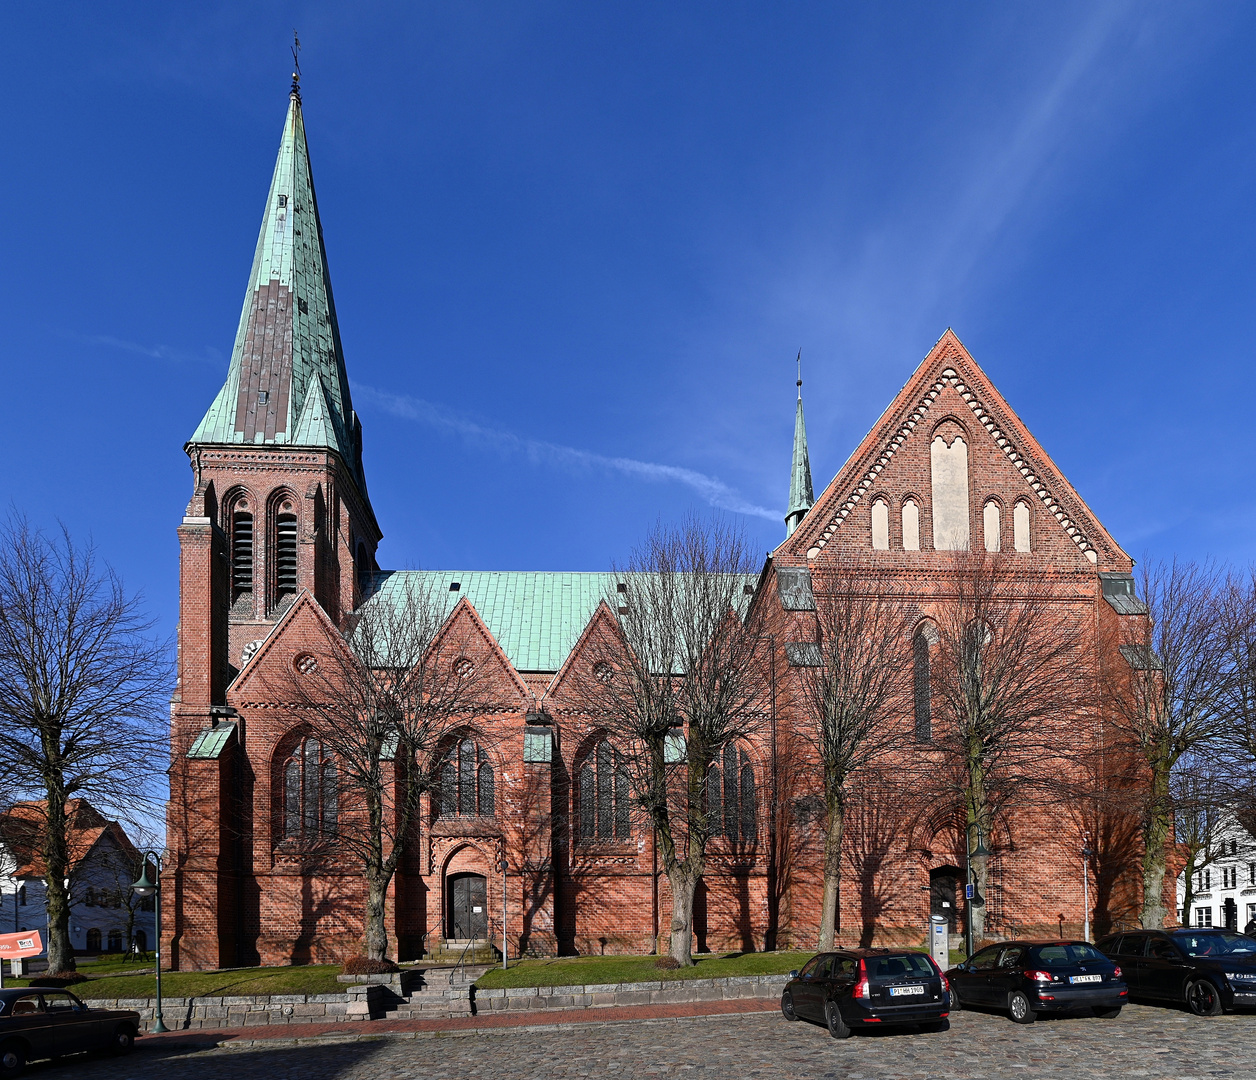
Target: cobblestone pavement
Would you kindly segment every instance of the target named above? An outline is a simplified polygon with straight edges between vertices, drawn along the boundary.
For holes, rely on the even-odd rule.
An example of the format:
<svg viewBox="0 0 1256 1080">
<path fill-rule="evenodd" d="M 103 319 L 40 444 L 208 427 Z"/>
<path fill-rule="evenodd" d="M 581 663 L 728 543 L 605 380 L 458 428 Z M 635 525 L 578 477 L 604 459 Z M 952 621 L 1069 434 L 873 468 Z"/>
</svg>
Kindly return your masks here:
<svg viewBox="0 0 1256 1080">
<path fill-rule="evenodd" d="M 1201 1018 L 1170 1009 L 1131 1005 L 1116 1019 L 1060 1018 L 1019 1027 L 1000 1015 L 966 1012 L 953 1016 L 950 1031 L 939 1034 L 877 1032 L 835 1042 L 824 1028 L 804 1022 L 788 1023 L 773 1013 L 634 1023 L 588 1024 L 552 1031 L 505 1030 L 492 1034 L 347 1041 L 195 1050 L 151 1042 L 126 1059 L 82 1058 L 30 1066 L 29 1075 L 44 1080 L 219 1080 L 419 1080 L 597 1077 L 772 1078 L 937 1078 L 944 1080 L 1017 1077 L 1086 1079 L 1093 1077 L 1195 1078 L 1256 1075 L 1256 1014 Z"/>
</svg>

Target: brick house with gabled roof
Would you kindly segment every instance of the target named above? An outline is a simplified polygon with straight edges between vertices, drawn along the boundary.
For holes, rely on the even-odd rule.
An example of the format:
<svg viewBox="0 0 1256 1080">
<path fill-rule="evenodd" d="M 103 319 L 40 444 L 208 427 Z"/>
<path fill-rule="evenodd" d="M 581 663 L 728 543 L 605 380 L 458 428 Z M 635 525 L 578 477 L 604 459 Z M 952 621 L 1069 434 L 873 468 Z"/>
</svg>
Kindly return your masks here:
<svg viewBox="0 0 1256 1080">
<path fill-rule="evenodd" d="M 332 862 L 313 868 L 287 858 L 275 824 L 281 784 L 309 764 L 294 755 L 295 719 L 266 689 L 364 603 L 391 603 L 410 575 L 448 599 L 449 625 L 465 637 L 473 661 L 497 672 L 498 697 L 449 754 L 457 797 L 428 800 L 417 843 L 395 876 L 387 917 L 397 957 L 404 959 L 501 938 L 503 918 L 511 952 L 651 951 L 670 903 L 650 832 L 628 813 L 607 742 L 564 694 L 566 676 L 583 662 L 595 628 L 615 618 L 617 580 L 611 574 L 466 571 L 380 571 L 375 557 L 381 535 L 366 489 L 361 426 L 352 407 L 313 186 L 299 94 L 293 92 L 226 382 L 187 445 L 195 488 L 181 525 L 179 676 L 172 706 L 168 955 L 179 968 L 334 960 L 361 952 L 363 883 L 355 867 Z M 945 593 L 950 553 L 965 546 L 1005 551 L 1052 579 L 1089 632 L 1089 664 L 1119 621 L 1146 617 L 1132 587 L 1131 561 L 1082 501 L 949 329 L 833 480 L 814 499 L 800 383 L 785 538 L 750 589 L 777 621 L 781 679 L 805 659 L 828 571 L 857 562 L 873 590 L 911 596 L 924 613 Z M 805 776 L 786 791 L 777 764 L 807 759 L 796 718 L 782 710 L 768 734 L 721 759 L 725 808 L 737 805 L 738 842 L 712 841 L 709 873 L 694 908 L 698 947 L 758 948 L 815 941 L 820 877 L 815 783 Z M 853 887 L 840 898 L 842 927 L 874 924 L 877 936 L 918 938 L 930 912 L 955 903 L 958 840 L 950 826 L 897 821 L 887 827 L 874 872 L 851 864 Z M 990 931 L 1081 925 L 1080 836 L 1057 810 L 1010 821 L 998 841 Z M 1106 871 L 1094 922 L 1117 919 L 1130 906 L 1138 853 L 1126 851 Z"/>
</svg>

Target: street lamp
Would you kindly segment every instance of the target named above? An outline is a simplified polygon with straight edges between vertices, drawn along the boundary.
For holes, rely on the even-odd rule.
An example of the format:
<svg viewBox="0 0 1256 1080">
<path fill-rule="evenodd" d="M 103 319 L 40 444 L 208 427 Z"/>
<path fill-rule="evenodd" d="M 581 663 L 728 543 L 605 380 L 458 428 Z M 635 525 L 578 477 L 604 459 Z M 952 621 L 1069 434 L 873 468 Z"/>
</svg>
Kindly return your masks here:
<svg viewBox="0 0 1256 1080">
<path fill-rule="evenodd" d="M 1084 919 L 1083 940 L 1089 942 L 1091 937 L 1090 926 L 1090 916 L 1088 890 L 1089 861 L 1095 854 L 1094 849 L 1090 846 L 1088 834 L 1084 834 L 1081 854 L 1083 861 L 1083 889 Z"/>
<path fill-rule="evenodd" d="M 972 918 L 972 908 L 983 906 L 984 900 L 979 894 L 973 876 L 972 860 L 989 858 L 990 853 L 983 843 L 980 826 L 974 821 L 969 826 L 966 838 L 971 835 L 972 828 L 977 827 L 977 843 L 974 849 L 966 850 L 965 927 L 967 954 L 970 958 L 973 954 L 974 948 Z"/>
<path fill-rule="evenodd" d="M 142 875 L 131 887 L 133 892 L 141 898 L 155 897 L 155 914 L 156 1002 L 155 1023 L 152 1029 L 153 1033 L 163 1033 L 169 1030 L 163 1023 L 161 976 L 161 855 L 154 851 L 143 852 Z M 147 874 L 148 863 L 151 857 L 155 865 L 156 881 L 150 881 Z"/>
</svg>

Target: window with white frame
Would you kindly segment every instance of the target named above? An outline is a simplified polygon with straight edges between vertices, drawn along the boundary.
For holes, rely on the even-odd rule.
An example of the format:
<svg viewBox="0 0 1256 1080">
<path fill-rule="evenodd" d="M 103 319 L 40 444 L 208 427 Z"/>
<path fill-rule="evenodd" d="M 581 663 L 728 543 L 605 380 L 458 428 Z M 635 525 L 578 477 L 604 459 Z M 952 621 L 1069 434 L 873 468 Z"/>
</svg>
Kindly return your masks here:
<svg viewBox="0 0 1256 1080">
<path fill-rule="evenodd" d="M 1197 907 L 1195 910 L 1195 927 L 1210 927 L 1213 925 L 1212 918 L 1212 909 L 1209 907 Z"/>
<path fill-rule="evenodd" d="M 1237 867 L 1222 867 L 1222 888 L 1229 889 L 1237 888 L 1237 877 L 1238 871 Z"/>
</svg>

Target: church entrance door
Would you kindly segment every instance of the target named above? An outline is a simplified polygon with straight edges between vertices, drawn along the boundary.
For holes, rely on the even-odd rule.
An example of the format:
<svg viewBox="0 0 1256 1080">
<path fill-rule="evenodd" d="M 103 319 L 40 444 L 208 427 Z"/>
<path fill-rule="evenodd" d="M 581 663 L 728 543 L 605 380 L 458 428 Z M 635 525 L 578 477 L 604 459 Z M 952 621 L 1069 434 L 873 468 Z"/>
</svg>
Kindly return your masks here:
<svg viewBox="0 0 1256 1080">
<path fill-rule="evenodd" d="M 486 940 L 488 935 L 487 892 L 487 882 L 484 876 L 472 873 L 460 873 L 447 877 L 447 936 L 454 940 Z"/>
</svg>

